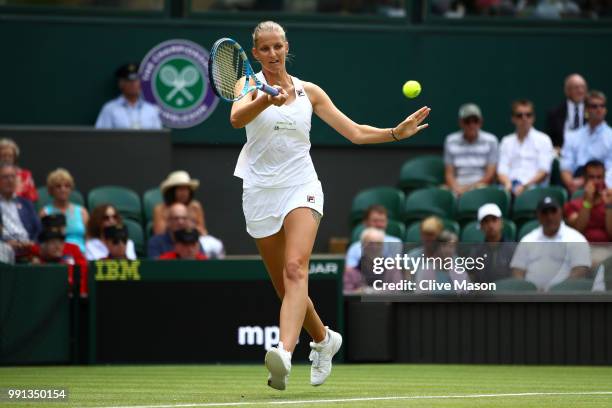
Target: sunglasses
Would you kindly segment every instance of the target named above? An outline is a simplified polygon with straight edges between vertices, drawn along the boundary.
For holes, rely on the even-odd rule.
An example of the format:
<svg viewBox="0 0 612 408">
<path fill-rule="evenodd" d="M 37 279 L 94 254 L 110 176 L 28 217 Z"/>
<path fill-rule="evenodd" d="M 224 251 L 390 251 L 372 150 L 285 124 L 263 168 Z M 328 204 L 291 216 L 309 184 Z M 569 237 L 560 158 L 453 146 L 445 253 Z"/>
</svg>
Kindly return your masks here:
<svg viewBox="0 0 612 408">
<path fill-rule="evenodd" d="M 127 238 L 115 238 L 110 241 L 115 245 L 121 244 L 119 243 L 126 244 L 127 242 Z"/>
<path fill-rule="evenodd" d="M 103 220 L 107 221 L 112 220 L 117 220 L 118 218 L 117 214 L 106 214 L 105 216 L 104 214 Z"/>
<path fill-rule="evenodd" d="M 516 118 L 521 118 L 525 117 L 526 118 L 530 118 L 533 116 L 533 112 L 518 112 L 513 114 L 513 116 Z"/>
<path fill-rule="evenodd" d="M 476 123 L 480 123 L 480 119 L 476 117 L 470 117 L 463 119 L 463 123 L 467 124 Z"/>
<path fill-rule="evenodd" d="M 593 109 L 602 108 L 602 109 L 606 107 L 606 105 L 604 104 L 588 104 L 587 107 L 591 109 Z"/>
</svg>

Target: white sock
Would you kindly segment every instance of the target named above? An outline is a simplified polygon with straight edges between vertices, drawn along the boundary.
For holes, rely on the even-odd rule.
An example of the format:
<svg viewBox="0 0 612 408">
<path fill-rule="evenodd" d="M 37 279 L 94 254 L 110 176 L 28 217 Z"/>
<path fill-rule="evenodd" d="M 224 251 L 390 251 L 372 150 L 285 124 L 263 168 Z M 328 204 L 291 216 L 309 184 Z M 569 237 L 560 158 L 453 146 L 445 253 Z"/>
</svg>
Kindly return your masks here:
<svg viewBox="0 0 612 408">
<path fill-rule="evenodd" d="M 329 337 L 329 332 L 326 328 L 326 334 L 324 339 L 320 342 L 319 343 L 319 344 L 324 345 L 325 345 L 329 342 L 330 336 Z"/>
</svg>

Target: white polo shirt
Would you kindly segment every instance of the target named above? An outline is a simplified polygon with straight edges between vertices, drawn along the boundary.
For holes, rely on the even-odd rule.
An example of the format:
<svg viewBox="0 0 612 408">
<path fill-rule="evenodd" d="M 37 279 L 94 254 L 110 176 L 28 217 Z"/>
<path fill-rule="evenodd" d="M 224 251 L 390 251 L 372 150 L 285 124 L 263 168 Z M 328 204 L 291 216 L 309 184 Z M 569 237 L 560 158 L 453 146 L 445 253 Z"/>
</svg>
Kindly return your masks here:
<svg viewBox="0 0 612 408">
<path fill-rule="evenodd" d="M 497 172 L 506 176 L 511 180 L 519 180 L 521 184 L 525 184 L 532 180 L 538 171 L 544 171 L 549 174 L 554 156 L 554 150 L 550 137 L 546 134 L 537 130 L 532 127 L 521 143 L 516 133 L 510 134 L 502 138 L 500 146 L 500 151 Z M 548 185 L 548 177 L 547 177 L 540 185 Z"/>
<path fill-rule="evenodd" d="M 544 234 L 541 226 L 525 236 L 518 245 L 510 264 L 511 268 L 516 268 L 526 270 L 525 279 L 533 283 L 542 291 L 546 291 L 551 287 L 566 280 L 570 275 L 572 268 L 579 266 L 591 267 L 590 248 L 587 241 L 581 233 L 561 222 L 561 226 L 555 236 L 549 237 Z"/>
</svg>

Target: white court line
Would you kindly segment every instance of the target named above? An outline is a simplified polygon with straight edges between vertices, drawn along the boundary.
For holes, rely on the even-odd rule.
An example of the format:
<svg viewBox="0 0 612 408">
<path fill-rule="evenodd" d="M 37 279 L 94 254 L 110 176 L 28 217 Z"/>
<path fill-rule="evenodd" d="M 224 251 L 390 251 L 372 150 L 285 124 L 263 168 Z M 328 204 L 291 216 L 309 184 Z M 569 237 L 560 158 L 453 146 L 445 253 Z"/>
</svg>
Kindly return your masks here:
<svg viewBox="0 0 612 408">
<path fill-rule="evenodd" d="M 347 402 L 382 401 L 387 400 L 414 400 L 437 399 L 485 398 L 498 397 L 552 396 L 592 395 L 612 395 L 612 391 L 594 391 L 590 392 L 542 392 L 520 393 L 490 394 L 447 395 L 408 396 L 370 397 L 335 399 L 307 400 L 267 401 L 212 403 L 199 403 L 156 405 L 124 406 L 116 406 L 98 407 L 101 408 L 177 408 L 200 407 L 216 407 L 239 406 L 268 405 L 316 404 Z"/>
</svg>

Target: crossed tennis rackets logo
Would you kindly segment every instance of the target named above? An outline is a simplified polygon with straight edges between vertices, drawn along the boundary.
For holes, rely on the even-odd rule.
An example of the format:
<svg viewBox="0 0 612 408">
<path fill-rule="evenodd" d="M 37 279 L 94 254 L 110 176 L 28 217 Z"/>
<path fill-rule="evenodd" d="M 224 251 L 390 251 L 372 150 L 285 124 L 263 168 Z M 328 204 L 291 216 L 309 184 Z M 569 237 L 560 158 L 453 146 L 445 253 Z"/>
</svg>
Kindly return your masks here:
<svg viewBox="0 0 612 408">
<path fill-rule="evenodd" d="M 160 69 L 159 77 L 164 85 L 174 88 L 165 96 L 166 101 L 171 101 L 179 92 L 190 101 L 193 101 L 194 97 L 191 92 L 187 89 L 197 83 L 200 77 L 198 70 L 192 66 L 185 66 L 180 72 L 174 67 L 170 65 L 167 65 Z"/>
</svg>

